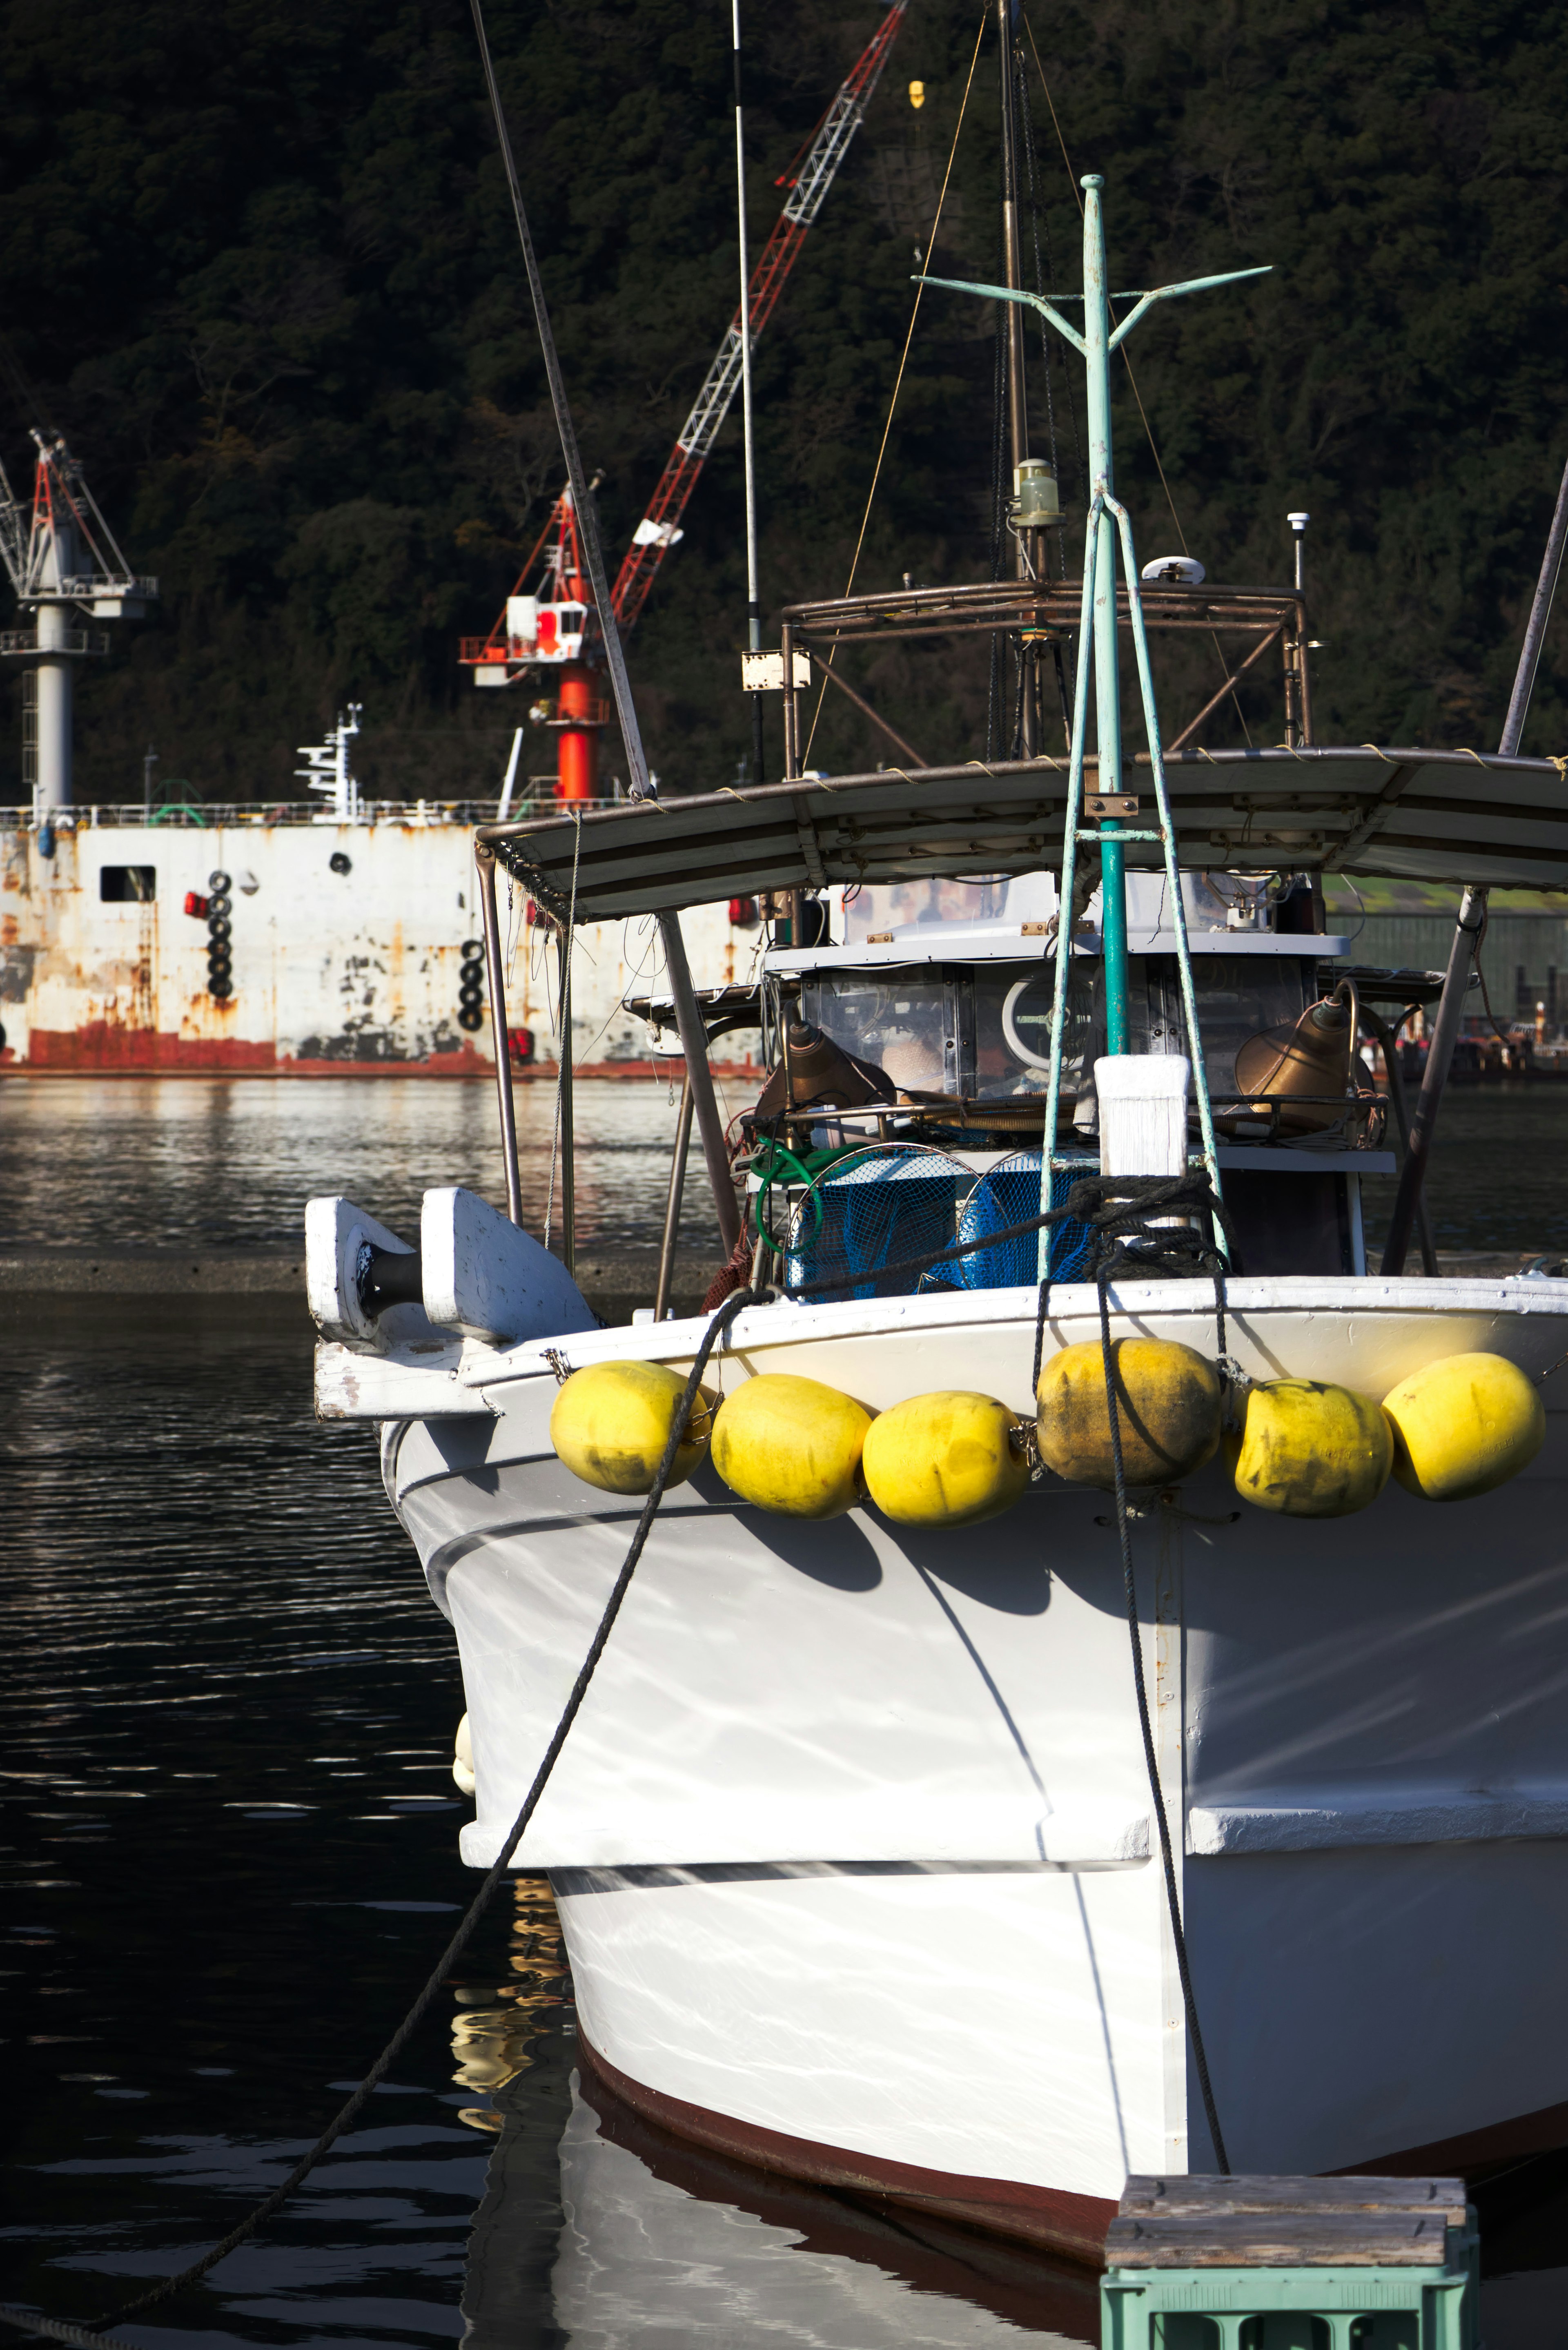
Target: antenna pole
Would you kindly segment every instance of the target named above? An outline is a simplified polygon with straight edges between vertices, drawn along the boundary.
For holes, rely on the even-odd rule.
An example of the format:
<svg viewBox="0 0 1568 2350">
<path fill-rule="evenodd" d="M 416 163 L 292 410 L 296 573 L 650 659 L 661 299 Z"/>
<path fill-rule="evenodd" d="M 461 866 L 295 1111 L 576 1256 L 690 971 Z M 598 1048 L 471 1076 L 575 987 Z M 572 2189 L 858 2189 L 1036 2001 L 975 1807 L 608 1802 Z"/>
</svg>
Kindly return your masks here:
<svg viewBox="0 0 1568 2350">
<path fill-rule="evenodd" d="M 637 801 L 654 797 L 618 624 L 606 575 L 597 513 L 587 484 L 483 21 L 481 0 L 470 0 L 477 40 L 535 316 L 556 424 L 567 471 L 585 564 L 603 639 L 607 670 L 628 765 L 628 796 Z M 682 1046 L 693 1085 L 694 1105 L 725 1253 L 732 1253 L 739 1237 L 740 1223 L 724 1133 L 707 1057 L 708 1035 L 693 991 L 678 913 L 664 913 L 659 920 Z"/>
<path fill-rule="evenodd" d="M 1001 88 L 1003 265 L 1006 286 L 1016 293 L 1023 286 L 1012 0 L 996 0 Z M 1019 468 L 1029 454 L 1024 313 L 1015 301 L 1006 307 L 1006 385 L 1012 475 L 1016 492 Z M 1035 670 L 1021 644 L 1018 657 L 1024 671 L 1022 710 L 1023 755 L 1033 758 L 1039 748 L 1038 696 Z M 1018 577 L 1029 577 L 1031 567 L 1024 536 L 1020 533 L 1015 539 L 1015 568 Z"/>
<path fill-rule="evenodd" d="M 741 58 L 740 0 L 732 0 L 733 78 L 740 280 L 739 329 L 742 366 L 743 463 L 748 607 L 749 649 L 754 653 L 762 650 L 762 619 L 758 556 L 754 464 L 750 276 Z M 763 782 L 763 705 L 762 692 L 753 692 L 754 782 Z"/>
<path fill-rule="evenodd" d="M 1003 262 L 1005 285 L 1013 291 L 1022 290 L 1022 275 L 1012 19 L 1013 0 L 996 0 L 1001 89 Z M 1029 455 L 1026 398 L 1024 318 L 1018 304 L 1009 304 L 1006 319 L 1007 345 L 1007 400 L 1012 465 L 1015 469 Z"/>
</svg>

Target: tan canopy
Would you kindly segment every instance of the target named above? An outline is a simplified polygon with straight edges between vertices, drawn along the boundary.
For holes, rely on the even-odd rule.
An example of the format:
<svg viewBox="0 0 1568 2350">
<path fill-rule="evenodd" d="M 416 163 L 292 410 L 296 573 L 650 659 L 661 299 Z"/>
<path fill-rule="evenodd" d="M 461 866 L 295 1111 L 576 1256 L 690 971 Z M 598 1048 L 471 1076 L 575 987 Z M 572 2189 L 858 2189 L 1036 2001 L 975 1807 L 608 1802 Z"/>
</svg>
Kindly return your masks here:
<svg viewBox="0 0 1568 2350">
<path fill-rule="evenodd" d="M 1061 858 L 1068 765 L 1065 757 L 816 778 L 639 803 L 480 828 L 502 861 L 548 913 L 565 919 L 574 899 L 578 922 L 673 910 L 759 891 L 1056 868 Z M 1180 864 L 1189 868 L 1294 869 L 1503 888 L 1568 889 L 1568 762 L 1485 756 L 1468 752 L 1359 746 L 1179 754 L 1166 764 Z M 1142 802 L 1134 827 L 1154 828 L 1147 758 L 1138 759 L 1125 778 Z M 1128 843 L 1128 865 L 1156 868 L 1162 860 L 1157 842 Z M 1094 761 L 1086 763 L 1085 790 L 1096 788 Z"/>
</svg>

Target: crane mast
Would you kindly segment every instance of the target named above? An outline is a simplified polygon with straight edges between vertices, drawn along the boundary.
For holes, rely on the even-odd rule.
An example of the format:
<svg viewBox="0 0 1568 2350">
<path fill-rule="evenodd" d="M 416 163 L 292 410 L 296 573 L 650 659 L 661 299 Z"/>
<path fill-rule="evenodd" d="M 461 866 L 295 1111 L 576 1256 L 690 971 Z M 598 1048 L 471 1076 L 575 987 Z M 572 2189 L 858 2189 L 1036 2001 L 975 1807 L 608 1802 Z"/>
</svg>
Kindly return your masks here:
<svg viewBox="0 0 1568 2350">
<path fill-rule="evenodd" d="M 33 432 L 37 452 L 31 513 L 26 514 L 0 466 L 0 554 L 22 612 L 34 615 L 33 628 L 0 632 L 0 658 L 24 662 L 24 778 L 39 827 L 72 803 L 72 729 L 75 665 L 82 659 L 108 654 L 109 634 L 79 625 L 83 619 L 140 619 L 158 596 L 158 580 L 132 574 L 62 436 Z"/>
<path fill-rule="evenodd" d="M 893 0 L 886 17 L 838 90 L 801 158 L 781 182 L 790 189 L 785 203 L 750 277 L 749 302 L 753 343 L 775 309 L 787 277 L 863 118 L 906 12 L 909 0 Z M 680 538 L 680 520 L 742 380 L 742 313 L 737 309 L 680 432 L 645 515 L 639 521 L 611 590 L 611 604 L 623 635 L 635 624 L 665 555 Z M 473 670 L 475 685 L 508 685 L 541 659 L 528 634 L 529 578 L 540 553 L 571 544 L 569 496 L 558 500 L 505 608 L 486 639 L 462 639 L 459 660 Z M 575 750 L 580 734 L 597 733 L 599 708 L 580 679 L 562 673 L 561 725 L 564 778 L 568 744 Z M 579 752 L 570 779 L 570 796 L 580 796 L 589 754 Z M 582 708 L 566 710 L 567 700 L 580 701 Z"/>
</svg>

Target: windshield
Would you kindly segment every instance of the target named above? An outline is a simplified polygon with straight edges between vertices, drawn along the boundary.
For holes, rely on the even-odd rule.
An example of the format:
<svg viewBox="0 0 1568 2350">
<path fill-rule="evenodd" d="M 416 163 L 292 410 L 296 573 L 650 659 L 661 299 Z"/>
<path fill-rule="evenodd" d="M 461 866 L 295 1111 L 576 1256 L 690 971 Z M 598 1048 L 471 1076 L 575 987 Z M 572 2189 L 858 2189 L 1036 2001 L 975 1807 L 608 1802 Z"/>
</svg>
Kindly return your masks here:
<svg viewBox="0 0 1568 2350">
<path fill-rule="evenodd" d="M 899 1093 L 960 1095 L 968 1099 L 1001 1100 L 1044 1092 L 1048 1076 L 1055 966 L 1037 962 L 931 969 L 928 967 L 876 973 L 827 972 L 807 974 L 802 984 L 802 1014 L 844 1049 L 880 1066 Z M 1096 1034 L 1096 964 L 1075 963 L 1064 1074 L 1064 1093 L 1070 1097 L 1077 1089 Z"/>
<path fill-rule="evenodd" d="M 909 925 L 926 926 L 1001 920 L 1005 909 L 1010 885 L 1007 878 L 967 879 L 929 879 L 913 882 L 848 889 L 842 893 L 842 939 L 851 945 Z"/>
<path fill-rule="evenodd" d="M 898 1092 L 940 1092 L 957 1090 L 950 1077 L 948 984 L 942 975 L 923 969 L 919 973 L 877 975 L 823 973 L 807 977 L 802 990 L 803 1014 L 844 1049 L 880 1066 Z"/>
</svg>

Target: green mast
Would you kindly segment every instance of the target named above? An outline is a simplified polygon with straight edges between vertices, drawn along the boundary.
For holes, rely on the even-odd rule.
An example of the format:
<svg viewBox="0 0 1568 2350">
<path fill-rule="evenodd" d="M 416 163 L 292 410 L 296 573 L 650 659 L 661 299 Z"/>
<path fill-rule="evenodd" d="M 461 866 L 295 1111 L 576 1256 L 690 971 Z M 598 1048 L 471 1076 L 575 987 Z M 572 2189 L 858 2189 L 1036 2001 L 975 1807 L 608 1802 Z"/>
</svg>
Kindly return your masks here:
<svg viewBox="0 0 1568 2350">
<path fill-rule="evenodd" d="M 1131 841 L 1158 843 L 1163 850 L 1205 1159 L 1210 1182 L 1219 1191 L 1218 1160 L 1202 1060 L 1175 834 L 1169 810 L 1130 518 L 1115 496 L 1110 396 L 1110 357 L 1153 304 L 1268 274 L 1266 266 L 1204 277 L 1136 294 L 1108 294 L 1099 174 L 1084 177 L 1084 331 L 1073 328 L 1050 300 L 1004 286 L 928 276 L 926 284 L 1033 307 L 1083 358 L 1086 368 L 1090 479 L 1075 700 L 1055 949 L 1056 982 L 1042 1174 L 1043 1204 L 1050 1205 L 1071 948 L 1071 912 L 1078 843 L 1094 841 L 1099 847 L 1108 1054 L 1125 1057 L 1129 1048 L 1125 846 Z M 1125 792 L 1120 713 L 1116 583 L 1118 557 L 1127 590 L 1158 815 L 1158 829 L 1129 829 L 1116 815 L 1103 815 L 1093 831 L 1083 828 L 1083 780 L 1091 655 L 1095 685 L 1098 792 L 1104 800 Z M 1135 305 L 1119 325 L 1111 324 L 1112 300 Z"/>
</svg>

